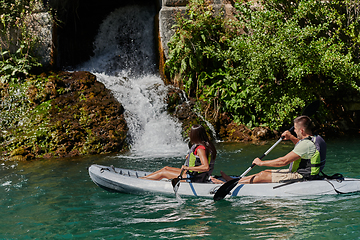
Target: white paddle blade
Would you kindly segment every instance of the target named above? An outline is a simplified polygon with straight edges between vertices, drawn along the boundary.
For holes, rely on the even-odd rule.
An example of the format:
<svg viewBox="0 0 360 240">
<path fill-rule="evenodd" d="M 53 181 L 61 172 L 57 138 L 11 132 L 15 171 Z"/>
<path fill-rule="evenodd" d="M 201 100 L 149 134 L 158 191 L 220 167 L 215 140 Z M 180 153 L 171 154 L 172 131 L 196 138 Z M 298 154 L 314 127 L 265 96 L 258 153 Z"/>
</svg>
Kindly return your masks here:
<svg viewBox="0 0 360 240">
<path fill-rule="evenodd" d="M 174 187 L 173 185 L 173 188 L 176 195 L 177 193 L 178 189 L 180 185 L 180 179 L 175 185 Z"/>
</svg>

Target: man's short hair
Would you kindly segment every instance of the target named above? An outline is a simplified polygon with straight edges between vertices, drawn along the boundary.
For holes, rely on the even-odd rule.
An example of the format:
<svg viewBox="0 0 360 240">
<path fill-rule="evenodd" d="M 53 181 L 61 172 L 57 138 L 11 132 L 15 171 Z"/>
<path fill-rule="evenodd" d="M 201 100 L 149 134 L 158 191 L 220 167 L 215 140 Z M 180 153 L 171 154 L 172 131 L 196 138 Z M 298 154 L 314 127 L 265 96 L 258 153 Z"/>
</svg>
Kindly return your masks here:
<svg viewBox="0 0 360 240">
<path fill-rule="evenodd" d="M 297 117 L 294 121 L 294 123 L 300 124 L 304 129 L 305 130 L 311 130 L 312 128 L 312 123 L 311 119 L 307 116 L 305 115 L 304 115 Z"/>
</svg>

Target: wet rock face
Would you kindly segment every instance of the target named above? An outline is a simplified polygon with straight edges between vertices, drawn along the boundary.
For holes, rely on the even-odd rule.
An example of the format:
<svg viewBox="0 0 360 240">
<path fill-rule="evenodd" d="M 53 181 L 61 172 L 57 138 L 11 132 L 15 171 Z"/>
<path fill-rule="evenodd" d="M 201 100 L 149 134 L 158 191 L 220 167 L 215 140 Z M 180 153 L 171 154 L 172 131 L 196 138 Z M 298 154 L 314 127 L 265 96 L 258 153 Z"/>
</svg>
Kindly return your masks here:
<svg viewBox="0 0 360 240">
<path fill-rule="evenodd" d="M 56 98 L 53 103 L 50 112 L 50 119 L 53 119 L 52 127 L 56 130 L 57 134 L 59 148 L 55 151 L 55 155 L 62 157 L 65 155 L 94 154 L 114 152 L 119 152 L 124 148 L 127 131 L 127 127 L 123 115 L 124 110 L 122 106 L 112 95 L 108 89 L 106 89 L 102 83 L 96 81 L 96 77 L 88 72 L 77 72 L 73 73 L 64 73 L 61 77 L 63 81 L 61 84 L 64 84 L 70 91 Z"/>
<path fill-rule="evenodd" d="M 251 130 L 250 130 L 243 125 L 239 125 L 234 123 L 230 123 L 230 124 L 226 126 L 225 135 L 227 141 L 232 141 L 236 142 L 243 141 L 250 141 L 252 140 L 251 135 Z"/>
<path fill-rule="evenodd" d="M 227 142 L 239 142 L 256 141 L 267 140 L 275 137 L 277 133 L 267 128 L 257 127 L 251 130 L 244 125 L 237 124 L 230 120 L 230 118 L 227 113 L 214 114 L 213 110 L 207 108 L 205 104 L 201 104 L 201 102 L 197 102 L 190 97 L 187 101 L 183 96 L 184 93 L 178 88 L 169 86 L 168 96 L 167 98 L 168 112 L 182 123 L 183 133 L 183 137 L 187 138 L 192 125 L 197 124 L 202 124 L 206 129 L 209 137 L 213 138 L 213 134 L 204 120 L 200 115 L 205 116 L 205 113 L 199 113 L 200 110 L 195 110 L 197 105 L 199 109 L 207 109 L 208 115 L 213 116 L 218 116 L 217 119 L 213 119 L 211 123 L 215 130 L 218 138 Z"/>
<path fill-rule="evenodd" d="M 123 114 L 124 110 L 122 106 L 113 96 L 110 91 L 101 83 L 97 81 L 95 76 L 88 72 L 58 72 L 60 73 L 43 74 L 35 80 L 27 80 L 28 87 L 26 93 L 30 106 L 30 116 L 25 117 L 29 120 L 24 122 L 23 126 L 15 128 L 14 125 L 8 132 L 12 135 L 4 136 L 4 139 L 16 139 L 13 141 L 6 141 L 1 145 L 4 155 L 16 160 L 27 160 L 35 158 L 64 157 L 82 155 L 121 152 L 127 149 L 126 137 L 128 129 Z"/>
<path fill-rule="evenodd" d="M 167 110 L 169 114 L 179 121 L 182 125 L 182 130 L 183 128 L 182 134 L 184 139 L 188 139 L 188 135 L 193 124 L 200 124 L 204 126 L 206 130 L 209 137 L 212 137 L 212 132 L 208 127 L 205 121 L 196 113 L 195 106 L 196 102 L 192 99 L 185 99 L 184 94 L 182 90 L 174 86 L 169 85 L 167 97 L 166 102 L 167 100 Z"/>
</svg>

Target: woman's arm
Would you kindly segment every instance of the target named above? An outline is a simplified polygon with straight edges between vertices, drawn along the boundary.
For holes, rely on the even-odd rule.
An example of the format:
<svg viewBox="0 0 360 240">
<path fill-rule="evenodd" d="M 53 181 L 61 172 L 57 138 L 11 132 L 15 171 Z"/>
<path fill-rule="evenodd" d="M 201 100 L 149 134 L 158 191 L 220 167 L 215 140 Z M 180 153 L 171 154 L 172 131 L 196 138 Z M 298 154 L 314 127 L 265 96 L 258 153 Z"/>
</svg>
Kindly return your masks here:
<svg viewBox="0 0 360 240">
<path fill-rule="evenodd" d="M 205 149 L 199 148 L 198 147 L 197 154 L 200 157 L 201 165 L 194 167 L 182 166 L 182 169 L 187 170 L 189 170 L 199 172 L 206 172 L 210 170 L 209 164 L 208 162 L 208 158 L 207 158 Z"/>
</svg>

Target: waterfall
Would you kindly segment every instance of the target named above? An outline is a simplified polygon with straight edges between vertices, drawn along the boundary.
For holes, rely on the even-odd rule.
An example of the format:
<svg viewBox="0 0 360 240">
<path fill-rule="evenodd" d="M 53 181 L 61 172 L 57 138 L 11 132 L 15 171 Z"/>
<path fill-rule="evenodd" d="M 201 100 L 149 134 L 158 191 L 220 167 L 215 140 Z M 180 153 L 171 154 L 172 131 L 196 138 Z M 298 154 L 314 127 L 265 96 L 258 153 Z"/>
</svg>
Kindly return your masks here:
<svg viewBox="0 0 360 240">
<path fill-rule="evenodd" d="M 213 125 L 202 116 L 199 112 L 195 110 L 195 114 L 200 118 L 201 118 L 201 120 L 205 122 L 207 126 L 210 130 L 213 138 L 216 142 L 221 142 L 221 141 L 217 134 Z M 186 91 L 182 91 L 182 98 L 186 104 L 190 104 L 190 101 L 189 101 L 185 92 Z"/>
<path fill-rule="evenodd" d="M 187 145 L 183 140 L 181 133 L 181 124 L 167 114 L 165 100 L 167 89 L 157 71 L 154 35 L 154 18 L 156 13 L 155 6 L 153 10 L 146 6 L 128 6 L 114 11 L 104 20 L 99 29 L 98 34 L 94 42 L 94 56 L 87 62 L 82 64 L 76 69 L 89 71 L 96 75 L 98 80 L 111 90 L 115 96 L 125 109 L 124 115 L 129 127 L 129 137 L 131 145 L 131 157 L 150 157 L 183 156 L 187 150 Z"/>
</svg>

